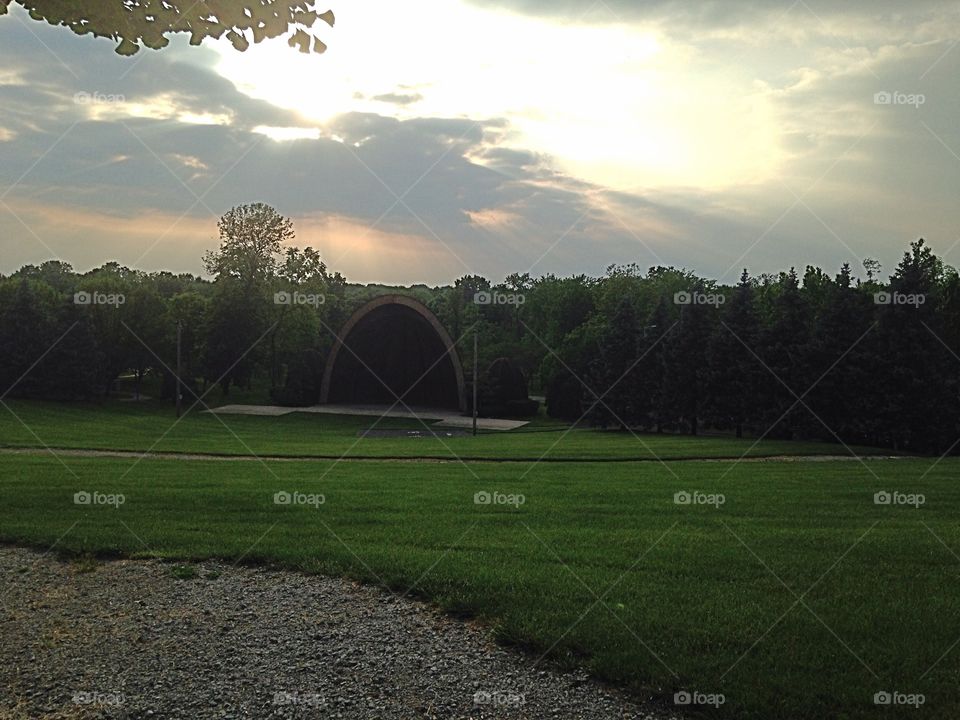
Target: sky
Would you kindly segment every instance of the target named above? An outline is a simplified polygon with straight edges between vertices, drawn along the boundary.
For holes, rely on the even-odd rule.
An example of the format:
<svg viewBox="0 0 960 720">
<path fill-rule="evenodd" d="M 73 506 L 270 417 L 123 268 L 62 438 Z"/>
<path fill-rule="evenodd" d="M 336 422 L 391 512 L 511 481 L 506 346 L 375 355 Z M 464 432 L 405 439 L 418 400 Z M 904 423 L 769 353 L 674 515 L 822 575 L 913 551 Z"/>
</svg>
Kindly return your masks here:
<svg viewBox="0 0 960 720">
<path fill-rule="evenodd" d="M 909 5 L 891 0 L 681 2 L 677 0 L 496 0 L 419 0 L 415 5 L 379 0 L 328 1 L 338 21 L 317 33 L 330 48 L 324 55 L 302 55 L 277 38 L 239 53 L 223 40 L 192 47 L 177 36 L 168 48 L 120 58 L 113 43 L 31 21 L 17 5 L 0 22 L 0 274 L 49 259 L 62 259 L 82 272 L 110 261 L 145 270 L 202 273 L 202 254 L 218 244 L 216 219 L 235 205 L 264 201 L 295 221 L 296 245 L 318 248 L 330 268 L 354 282 L 447 284 L 473 273 L 497 282 L 513 272 L 602 275 L 610 264 L 674 265 L 729 284 L 747 267 L 752 274 L 816 265 L 833 274 L 846 261 L 859 273 L 863 258 L 877 258 L 889 274 L 910 242 L 923 236 L 948 263 L 960 266 L 960 84 L 960 4 L 917 0 Z"/>
</svg>

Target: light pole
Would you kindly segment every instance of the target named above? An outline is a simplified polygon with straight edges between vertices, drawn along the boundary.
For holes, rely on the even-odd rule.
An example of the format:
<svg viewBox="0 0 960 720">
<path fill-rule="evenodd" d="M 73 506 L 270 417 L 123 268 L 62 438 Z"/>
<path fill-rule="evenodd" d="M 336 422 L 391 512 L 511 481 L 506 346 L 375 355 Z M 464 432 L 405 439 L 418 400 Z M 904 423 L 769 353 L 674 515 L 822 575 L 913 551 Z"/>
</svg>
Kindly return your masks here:
<svg viewBox="0 0 960 720">
<path fill-rule="evenodd" d="M 478 389 L 478 333 L 475 328 L 474 333 L 473 362 L 473 389 L 472 412 L 472 430 L 473 436 L 477 436 L 477 427 L 478 409 L 477 405 Z"/>
<path fill-rule="evenodd" d="M 177 320 L 177 335 L 176 342 L 177 348 L 176 352 L 177 356 L 176 365 L 176 379 L 175 390 L 176 416 L 178 419 L 181 417 L 182 409 L 181 374 L 182 376 L 181 357 L 182 322 Z"/>
</svg>

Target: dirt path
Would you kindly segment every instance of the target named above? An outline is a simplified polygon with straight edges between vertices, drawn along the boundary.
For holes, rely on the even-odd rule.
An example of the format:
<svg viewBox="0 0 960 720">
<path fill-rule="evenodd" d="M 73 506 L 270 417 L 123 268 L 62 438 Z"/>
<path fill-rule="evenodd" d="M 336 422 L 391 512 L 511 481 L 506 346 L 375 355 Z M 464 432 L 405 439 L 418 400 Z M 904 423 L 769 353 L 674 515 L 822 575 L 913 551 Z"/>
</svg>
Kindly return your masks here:
<svg viewBox="0 0 960 720">
<path fill-rule="evenodd" d="M 438 463 L 462 462 L 477 463 L 577 463 L 706 462 L 717 463 L 738 461 L 746 463 L 767 462 L 808 462 L 886 460 L 896 460 L 909 459 L 905 456 L 881 455 L 858 456 L 848 455 L 803 455 L 793 456 L 783 455 L 740 458 L 736 456 L 703 458 L 697 457 L 658 458 L 654 457 L 597 458 L 557 457 L 552 458 L 524 457 L 499 458 L 460 456 L 446 458 L 433 456 L 353 456 L 345 457 L 337 455 L 237 455 L 206 453 L 156 452 L 145 453 L 136 451 L 63 448 L 44 448 L 0 447 L 0 455 L 25 455 L 40 456 L 54 454 L 60 457 L 93 458 L 165 459 L 203 461 L 250 462 L 268 461 L 273 462 L 415 462 Z"/>
</svg>

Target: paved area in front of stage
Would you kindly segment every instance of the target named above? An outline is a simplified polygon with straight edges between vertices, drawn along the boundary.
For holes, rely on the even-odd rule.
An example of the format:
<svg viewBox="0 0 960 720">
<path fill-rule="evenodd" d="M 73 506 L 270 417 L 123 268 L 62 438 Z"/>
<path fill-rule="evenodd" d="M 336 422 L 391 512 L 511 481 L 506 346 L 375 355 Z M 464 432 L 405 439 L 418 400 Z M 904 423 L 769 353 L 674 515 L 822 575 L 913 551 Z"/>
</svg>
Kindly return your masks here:
<svg viewBox="0 0 960 720">
<path fill-rule="evenodd" d="M 344 415 L 397 418 L 420 419 L 440 428 L 472 428 L 472 418 L 450 410 L 423 408 L 388 407 L 368 405 L 340 405 L 328 404 L 301 408 L 274 406 L 248 405 L 230 405 L 214 408 L 209 411 L 218 414 L 269 416 L 281 416 L 296 412 L 304 412 L 317 414 Z M 478 418 L 477 423 L 478 429 L 502 431 L 514 430 L 528 424 L 528 421 L 490 418 Z"/>
</svg>

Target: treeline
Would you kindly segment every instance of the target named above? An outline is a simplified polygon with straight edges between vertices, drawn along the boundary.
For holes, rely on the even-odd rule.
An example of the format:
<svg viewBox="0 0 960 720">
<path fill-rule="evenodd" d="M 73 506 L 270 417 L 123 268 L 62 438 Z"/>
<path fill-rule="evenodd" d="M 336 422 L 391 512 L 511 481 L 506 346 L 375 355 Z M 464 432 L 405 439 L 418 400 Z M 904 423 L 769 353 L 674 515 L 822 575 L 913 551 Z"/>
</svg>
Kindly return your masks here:
<svg viewBox="0 0 960 720">
<path fill-rule="evenodd" d="M 81 275 L 59 260 L 26 266 L 0 282 L 0 395 L 58 400 L 93 399 L 109 396 L 121 376 L 132 375 L 137 393 L 147 375 L 159 378 L 162 397 L 174 398 L 178 331 L 186 403 L 215 382 L 226 395 L 235 385 L 248 388 L 262 377 L 278 403 L 287 397 L 318 393 L 324 353 L 333 342 L 324 328 L 338 326 L 344 319 L 342 308 L 346 284 L 340 274 L 330 274 L 315 250 L 282 247 L 294 238 L 292 224 L 265 204 L 238 207 L 219 220 L 221 247 L 203 258 L 213 282 L 189 274 L 145 273 L 111 263 Z"/>
<path fill-rule="evenodd" d="M 956 270 L 944 264 L 921 239 L 912 244 L 888 279 L 882 282 L 877 261 L 864 260 L 865 278 L 857 279 L 846 264 L 832 277 L 817 267 L 752 277 L 745 271 L 736 285 L 723 286 L 676 268 L 611 267 L 604 278 L 511 276 L 494 288 L 481 277 L 464 277 L 435 302 L 435 309 L 455 335 L 477 321 L 484 355 L 481 368 L 497 356 L 514 357 L 545 397 L 550 416 L 607 428 L 693 433 L 717 431 L 760 437 L 814 439 L 933 453 L 955 452 L 960 430 L 960 283 Z M 494 295 L 490 305 L 470 302 L 477 292 Z"/>
<path fill-rule="evenodd" d="M 203 258 L 209 280 L 187 274 L 145 273 L 110 263 L 82 275 L 60 261 L 26 266 L 0 281 L 0 396 L 63 400 L 103 398 L 113 392 L 120 377 L 131 376 L 137 388 L 148 377 L 163 397 L 173 399 L 178 326 L 186 404 L 216 383 L 224 395 L 236 387 L 260 389 L 275 403 L 301 405 L 317 403 L 325 358 L 349 315 L 369 298 L 388 291 L 415 295 L 434 311 L 457 343 L 468 377 L 472 376 L 473 333 L 479 334 L 481 411 L 490 389 L 518 367 L 554 417 L 610 428 L 693 433 L 720 431 L 753 436 L 822 439 L 926 452 L 949 451 L 958 437 L 960 412 L 960 279 L 921 241 L 915 242 L 885 282 L 875 262 L 865 261 L 865 277 L 857 279 L 846 265 L 832 277 L 818 268 L 752 277 L 746 273 L 732 286 L 719 285 L 685 270 L 614 265 L 602 278 L 511 275 L 495 286 L 479 275 L 460 278 L 452 286 L 399 288 L 351 285 L 338 273 L 330 272 L 315 250 L 292 248 L 293 224 L 265 204 L 237 207 L 219 221 L 220 247 Z"/>
<path fill-rule="evenodd" d="M 737 285 L 723 288 L 681 272 L 657 267 L 644 276 L 634 268 L 616 268 L 591 287 L 592 307 L 578 310 L 587 318 L 558 341 L 545 326 L 540 341 L 558 343 L 539 366 L 550 414 L 567 419 L 583 417 L 598 426 L 695 433 L 710 429 L 767 437 L 823 439 L 925 452 L 951 451 L 960 433 L 960 356 L 960 282 L 955 271 L 946 267 L 921 240 L 913 244 L 886 284 L 873 277 L 856 281 L 846 265 L 833 278 L 810 266 L 801 278 L 793 271 L 752 279 L 745 271 Z"/>
</svg>

